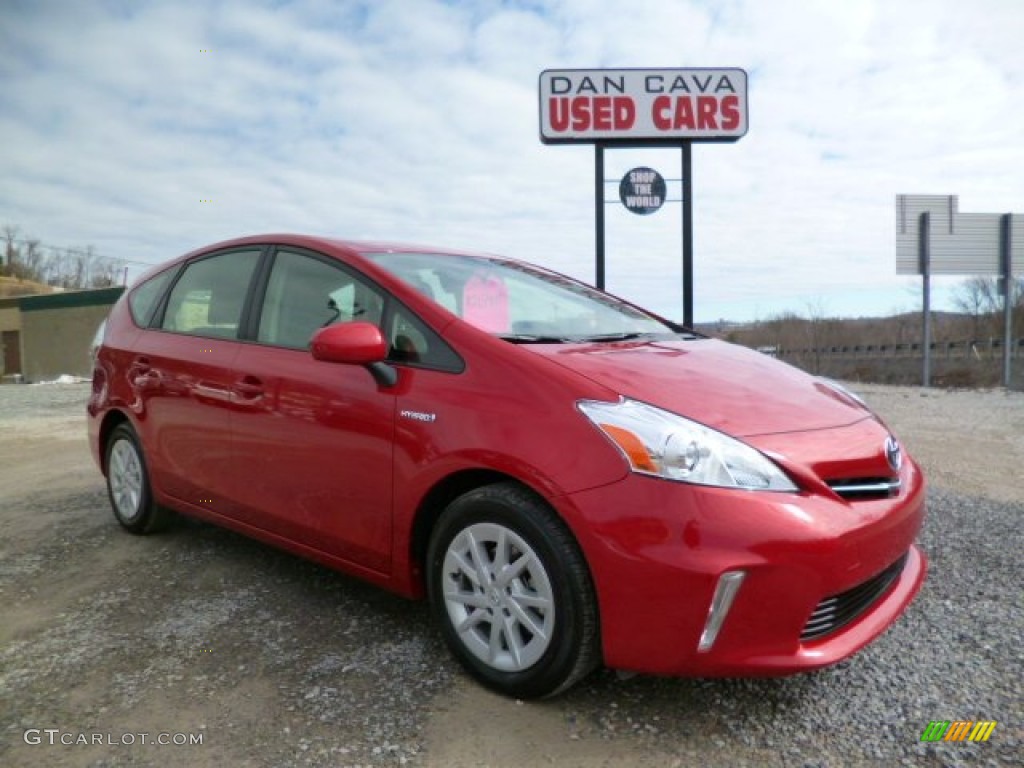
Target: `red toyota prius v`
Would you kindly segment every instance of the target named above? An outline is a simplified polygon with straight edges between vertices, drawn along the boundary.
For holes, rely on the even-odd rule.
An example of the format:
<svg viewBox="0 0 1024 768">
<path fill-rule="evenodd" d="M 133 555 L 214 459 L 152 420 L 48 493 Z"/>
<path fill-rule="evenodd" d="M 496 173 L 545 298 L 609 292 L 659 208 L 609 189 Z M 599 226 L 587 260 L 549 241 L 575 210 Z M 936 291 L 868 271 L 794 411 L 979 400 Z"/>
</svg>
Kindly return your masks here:
<svg viewBox="0 0 1024 768">
<path fill-rule="evenodd" d="M 880 419 L 845 388 L 744 348 L 702 336 L 562 275 L 521 262 L 486 255 L 292 235 L 268 235 L 221 242 L 152 269 L 114 306 L 98 340 L 88 413 L 90 439 L 118 523 L 135 534 L 154 532 L 172 511 L 224 526 L 414 598 L 426 597 L 452 654 L 483 684 L 515 698 L 550 696 L 566 689 L 599 665 L 660 675 L 715 676 L 781 675 L 820 668 L 850 656 L 882 633 L 910 603 L 924 580 L 927 561 L 914 542 L 924 516 L 923 475 Z"/>
</svg>

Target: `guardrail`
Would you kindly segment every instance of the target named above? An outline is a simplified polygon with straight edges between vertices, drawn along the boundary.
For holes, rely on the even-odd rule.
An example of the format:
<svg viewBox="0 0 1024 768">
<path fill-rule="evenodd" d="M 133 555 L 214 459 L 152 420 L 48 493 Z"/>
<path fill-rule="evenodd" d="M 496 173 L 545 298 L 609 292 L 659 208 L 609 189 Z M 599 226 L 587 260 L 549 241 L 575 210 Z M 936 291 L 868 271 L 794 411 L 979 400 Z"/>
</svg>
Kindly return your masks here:
<svg viewBox="0 0 1024 768">
<path fill-rule="evenodd" d="M 923 353 L 923 345 L 919 343 L 901 343 L 895 344 L 834 346 L 811 348 L 800 348 L 776 347 L 774 354 L 780 357 L 813 357 L 821 359 L 837 359 L 891 357 L 895 358 L 908 357 L 921 357 Z M 982 340 L 968 340 L 944 342 L 932 342 L 930 346 L 933 357 L 952 359 L 1001 359 L 1003 355 L 1003 338 L 990 338 Z M 1024 357 L 1024 338 L 1019 338 L 1011 341 L 1010 354 L 1011 358 Z"/>
</svg>

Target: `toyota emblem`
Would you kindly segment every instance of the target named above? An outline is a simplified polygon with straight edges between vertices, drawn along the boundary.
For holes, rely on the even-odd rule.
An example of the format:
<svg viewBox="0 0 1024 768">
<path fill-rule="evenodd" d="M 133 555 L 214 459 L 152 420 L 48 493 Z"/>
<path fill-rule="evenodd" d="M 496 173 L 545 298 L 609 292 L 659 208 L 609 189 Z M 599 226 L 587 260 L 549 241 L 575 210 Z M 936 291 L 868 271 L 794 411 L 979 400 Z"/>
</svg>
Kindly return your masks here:
<svg viewBox="0 0 1024 768">
<path fill-rule="evenodd" d="M 886 439 L 884 450 L 889 465 L 894 472 L 899 472 L 902 465 L 902 452 L 898 441 L 891 435 Z"/>
</svg>

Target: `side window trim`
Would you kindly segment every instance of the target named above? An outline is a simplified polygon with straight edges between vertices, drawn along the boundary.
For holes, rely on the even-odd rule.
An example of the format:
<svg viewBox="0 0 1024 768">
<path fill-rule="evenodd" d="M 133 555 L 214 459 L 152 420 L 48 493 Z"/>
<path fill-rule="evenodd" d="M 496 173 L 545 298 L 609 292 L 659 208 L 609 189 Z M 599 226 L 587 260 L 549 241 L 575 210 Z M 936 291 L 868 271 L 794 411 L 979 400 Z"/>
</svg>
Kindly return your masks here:
<svg viewBox="0 0 1024 768">
<path fill-rule="evenodd" d="M 238 339 L 242 341 L 255 342 L 257 337 L 262 308 L 271 270 L 275 259 L 277 248 L 271 244 L 261 245 L 261 255 L 245 298 L 239 329 Z"/>
</svg>

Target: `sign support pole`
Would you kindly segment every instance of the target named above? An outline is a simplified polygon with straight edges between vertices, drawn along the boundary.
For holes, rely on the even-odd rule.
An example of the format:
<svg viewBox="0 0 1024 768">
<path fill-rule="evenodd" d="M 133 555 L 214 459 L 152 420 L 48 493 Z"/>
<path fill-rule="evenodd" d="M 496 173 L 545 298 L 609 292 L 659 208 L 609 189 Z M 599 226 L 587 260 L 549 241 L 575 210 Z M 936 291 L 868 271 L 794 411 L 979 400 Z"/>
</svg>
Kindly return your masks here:
<svg viewBox="0 0 1024 768">
<path fill-rule="evenodd" d="M 604 144 L 595 141 L 595 185 L 594 189 L 595 199 L 595 288 L 603 291 L 605 287 L 605 221 L 604 188 Z"/>
<path fill-rule="evenodd" d="M 683 238 L 683 325 L 689 328 L 693 328 L 693 251 L 692 164 L 692 141 L 682 141 L 682 216 Z"/>
<path fill-rule="evenodd" d="M 1001 218 L 1000 257 L 1003 282 L 1004 325 L 1003 363 L 1003 386 L 1009 390 L 1011 383 L 1012 371 L 1011 364 L 1011 351 L 1013 327 L 1013 313 L 1012 298 L 1013 294 L 1012 243 L 1012 213 L 1006 213 Z"/>
<path fill-rule="evenodd" d="M 920 214 L 919 239 L 919 247 L 920 267 L 923 283 L 923 360 L 922 387 L 931 387 L 931 340 L 932 334 L 930 304 L 930 212 L 924 212 Z"/>
</svg>

